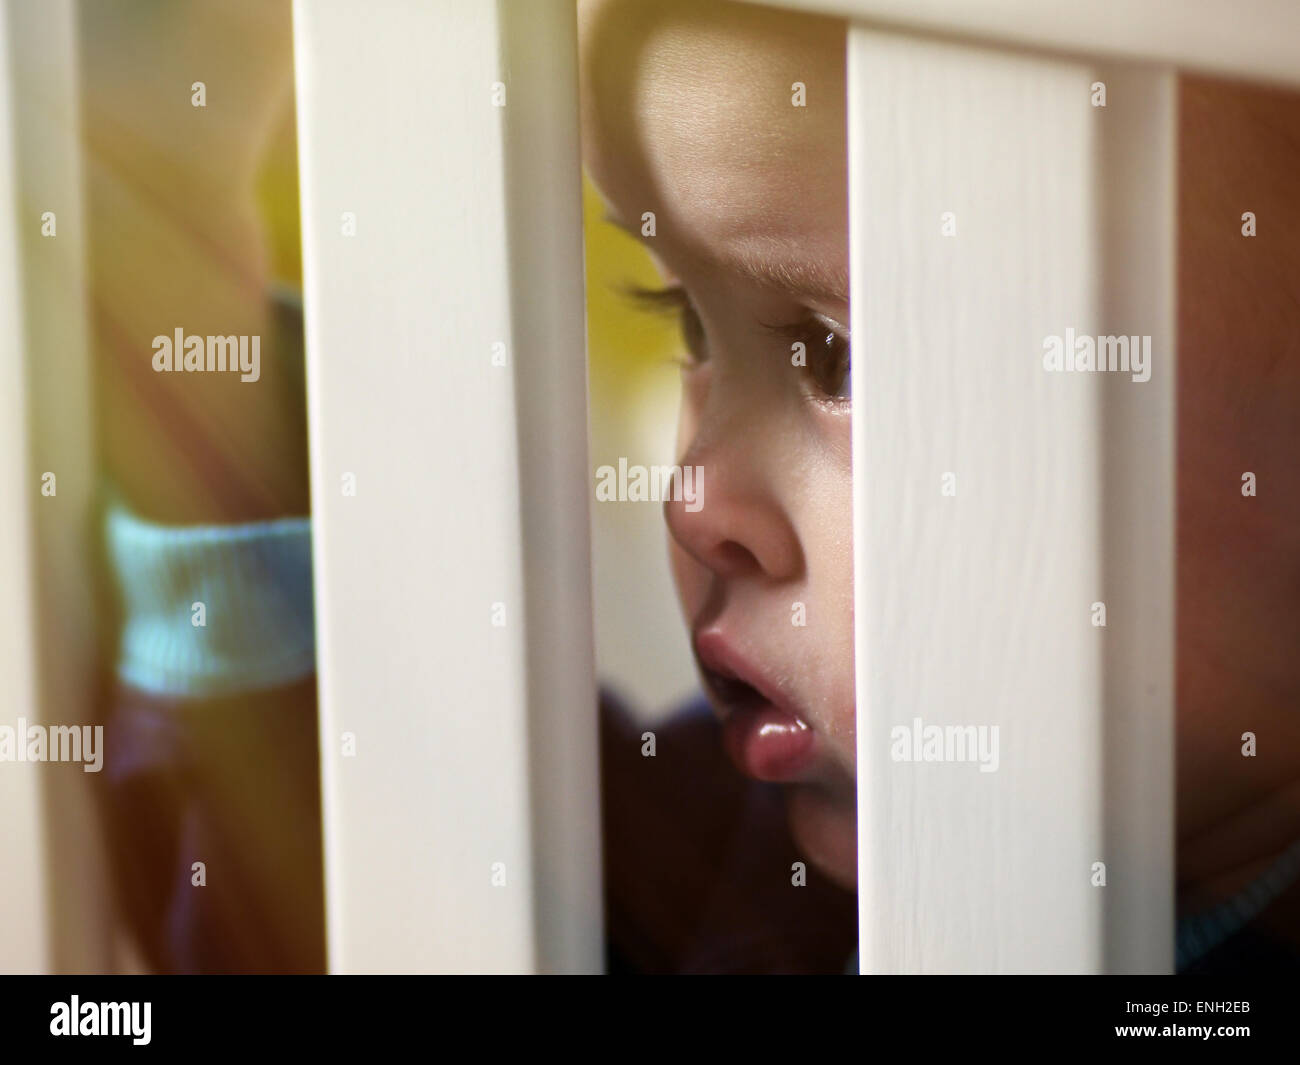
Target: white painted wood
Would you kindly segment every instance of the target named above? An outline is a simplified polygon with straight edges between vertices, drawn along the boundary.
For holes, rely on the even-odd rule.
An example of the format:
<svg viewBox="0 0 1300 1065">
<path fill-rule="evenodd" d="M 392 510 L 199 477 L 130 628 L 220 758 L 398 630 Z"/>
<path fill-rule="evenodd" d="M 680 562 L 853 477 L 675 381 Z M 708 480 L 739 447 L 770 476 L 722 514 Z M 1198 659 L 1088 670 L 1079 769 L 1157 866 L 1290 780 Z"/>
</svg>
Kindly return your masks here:
<svg viewBox="0 0 1300 1065">
<path fill-rule="evenodd" d="M 7 591 L 0 599 L 0 658 L 5 679 L 2 723 L 13 727 L 26 709 L 35 705 L 37 685 L 33 598 L 34 568 L 29 506 L 34 505 L 27 434 L 26 375 L 23 346 L 19 214 L 10 207 L 16 204 L 16 158 L 12 120 L 13 77 L 9 43 L 13 3 L 0 7 L 0 321 L 13 324 L 0 333 L 0 494 L 16 503 L 0 526 L 0 583 Z M 36 764 L 6 764 L 0 774 L 0 850 L 21 860 L 8 862 L 7 875 L 0 877 L 0 910 L 22 917 L 7 923 L 0 944 L 0 970 L 7 972 L 47 972 L 52 966 L 45 934 L 50 920 L 39 775 Z"/>
<path fill-rule="evenodd" d="M 856 26 L 849 42 L 854 417 L 861 967 L 865 972 L 1074 972 L 1170 970 L 1173 956 L 1173 745 L 1174 113 L 1172 73 L 1096 71 L 1080 63 L 907 38 Z M 1047 373 L 1042 362 L 1045 336 L 1150 334 L 1153 370 L 1146 384 L 1121 374 Z M 892 727 L 923 725 L 999 727 L 999 766 L 894 761 Z M 1109 80 L 1109 107 L 1090 107 L 1090 84 Z M 1094 600 L 1107 603 L 1107 628 L 1090 623 Z M 1107 865 L 1106 887 L 1089 882 L 1097 860 Z M 940 233 L 946 211 L 956 214 L 956 236 Z M 956 475 L 956 496 L 940 494 L 947 472 Z"/>
<path fill-rule="evenodd" d="M 594 674 L 592 659 L 580 190 L 574 12 L 569 0 L 506 0 L 494 5 L 418 0 L 363 6 L 351 0 L 299 0 L 295 8 L 329 951 L 331 971 L 597 971 L 602 949 Z M 493 366 L 493 343 L 504 343 L 509 365 Z M 506 107 L 493 107 L 492 85 L 505 83 Z M 355 734 L 356 756 L 341 756 L 344 732 Z M 343 212 L 355 213 L 356 236 L 343 236 Z M 356 475 L 356 497 L 342 495 L 344 475 Z M 506 886 L 491 885 L 497 862 L 504 863 Z M 504 604 L 504 627 L 492 625 L 495 603 Z"/>
<path fill-rule="evenodd" d="M 5 679 L 1 721 L 73 725 L 102 721 L 96 701 L 96 588 L 94 576 L 94 463 L 79 136 L 74 5 L 67 0 L 33 4 L 8 0 L 0 5 L 0 320 L 0 492 L 12 503 L 0 528 L 0 669 Z M 112 969 L 113 918 L 100 822 L 91 791 L 95 778 L 73 763 L 10 763 L 0 766 L 0 852 L 7 856 L 0 884 L 0 910 L 7 915 L 0 950 L 0 971 L 104 972 Z M 55 212 L 57 236 L 41 236 L 41 214 Z M 41 496 L 41 475 L 55 473 L 57 495 Z"/>
<path fill-rule="evenodd" d="M 760 4 L 853 18 L 873 25 L 921 34 L 971 38 L 999 44 L 1014 44 L 1031 49 L 1146 63 L 1176 65 L 1184 69 L 1254 80 L 1300 84 L 1300 6 L 1292 0 L 1254 0 L 1246 5 L 1223 0 L 1092 0 L 1088 3 L 1048 2 L 1044 0 L 780 0 L 749 0 Z"/>
<path fill-rule="evenodd" d="M 1127 66 L 1101 69 L 1097 75 L 1108 86 L 1109 102 L 1104 115 L 1097 115 L 1100 249 L 1100 314 L 1106 331 L 1148 321 L 1153 338 L 1163 335 L 1150 383 L 1126 386 L 1122 380 L 1111 381 L 1103 399 L 1103 572 L 1109 619 L 1105 658 L 1102 819 L 1112 868 L 1128 869 L 1106 887 L 1103 931 L 1104 967 L 1108 972 L 1169 971 L 1173 966 L 1175 842 L 1174 791 L 1175 770 L 1176 334 L 1177 76 Z"/>
</svg>

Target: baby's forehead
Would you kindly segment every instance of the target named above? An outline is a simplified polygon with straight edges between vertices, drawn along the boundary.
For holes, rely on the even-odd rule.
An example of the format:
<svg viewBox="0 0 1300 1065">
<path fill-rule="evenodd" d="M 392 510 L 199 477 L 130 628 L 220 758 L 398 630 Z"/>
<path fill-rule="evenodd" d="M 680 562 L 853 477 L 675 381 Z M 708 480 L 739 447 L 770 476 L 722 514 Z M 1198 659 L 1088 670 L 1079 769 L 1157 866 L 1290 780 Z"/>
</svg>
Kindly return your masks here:
<svg viewBox="0 0 1300 1065">
<path fill-rule="evenodd" d="M 655 210 L 659 226 L 704 245 L 759 242 L 843 232 L 846 216 L 845 169 L 844 34 L 841 22 L 749 5 L 678 0 L 583 0 L 579 3 L 584 153 L 591 175 L 616 211 L 632 222 Z"/>
</svg>

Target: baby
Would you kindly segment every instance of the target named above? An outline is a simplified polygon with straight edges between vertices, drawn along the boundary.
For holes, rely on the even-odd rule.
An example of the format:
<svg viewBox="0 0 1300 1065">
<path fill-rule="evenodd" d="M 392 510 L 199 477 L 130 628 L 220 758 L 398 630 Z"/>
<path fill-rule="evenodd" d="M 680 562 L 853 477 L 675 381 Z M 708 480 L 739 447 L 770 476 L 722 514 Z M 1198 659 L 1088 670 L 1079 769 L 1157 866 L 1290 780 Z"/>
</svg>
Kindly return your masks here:
<svg viewBox="0 0 1300 1065">
<path fill-rule="evenodd" d="M 856 888 L 855 727 L 844 22 L 745 4 L 683 0 L 579 0 L 584 161 L 613 221 L 641 239 L 664 278 L 663 290 L 639 293 L 642 301 L 679 312 L 685 350 L 677 462 L 701 468 L 710 495 L 698 513 L 666 504 L 673 570 L 695 657 L 728 755 L 749 778 L 779 783 L 796 852 L 842 889 Z M 1184 918 L 1228 899 L 1234 913 L 1179 927 L 1180 968 L 1296 966 L 1300 953 L 1300 816 L 1296 581 L 1297 535 L 1297 362 L 1277 355 L 1293 315 L 1295 208 L 1282 193 L 1300 139 L 1269 136 L 1269 125 L 1300 128 L 1294 98 L 1182 82 L 1180 333 L 1178 732 L 1179 906 Z M 1271 243 L 1244 246 L 1233 225 L 1243 197 L 1266 201 L 1277 226 Z M 1267 467 L 1276 492 L 1242 507 L 1233 496 L 1242 471 Z M 1270 737 L 1269 755 L 1243 760 L 1239 736 L 1263 729 Z M 1248 168 L 1279 175 L 1272 185 L 1249 181 Z M 1249 314 L 1230 312 L 1253 289 Z"/>
<path fill-rule="evenodd" d="M 853 660 L 847 193 L 843 27 L 839 22 L 742 6 L 607 1 L 581 4 L 583 130 L 588 169 L 618 224 L 643 237 L 667 284 L 644 299 L 679 310 L 685 344 L 678 462 L 704 471 L 709 504 L 693 513 L 679 501 L 666 504 L 674 574 L 698 666 L 710 699 L 724 717 L 723 742 L 739 768 L 756 779 L 783 783 L 793 836 L 807 858 L 845 888 L 856 882 L 855 711 Z"/>
</svg>

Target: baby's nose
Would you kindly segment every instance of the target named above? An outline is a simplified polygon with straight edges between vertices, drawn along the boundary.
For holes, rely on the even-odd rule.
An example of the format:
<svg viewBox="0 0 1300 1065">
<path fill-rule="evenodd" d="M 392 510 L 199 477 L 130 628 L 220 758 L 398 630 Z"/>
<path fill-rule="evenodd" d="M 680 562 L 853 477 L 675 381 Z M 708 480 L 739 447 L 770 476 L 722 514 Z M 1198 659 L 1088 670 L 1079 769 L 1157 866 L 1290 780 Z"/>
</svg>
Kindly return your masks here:
<svg viewBox="0 0 1300 1065">
<path fill-rule="evenodd" d="M 770 579 L 787 579 L 798 571 L 801 555 L 797 535 L 782 506 L 760 476 L 744 462 L 729 461 L 720 457 L 681 468 L 680 482 L 674 477 L 675 490 L 664 501 L 665 519 L 673 539 L 688 554 L 715 573 L 723 577 L 764 576 Z"/>
</svg>

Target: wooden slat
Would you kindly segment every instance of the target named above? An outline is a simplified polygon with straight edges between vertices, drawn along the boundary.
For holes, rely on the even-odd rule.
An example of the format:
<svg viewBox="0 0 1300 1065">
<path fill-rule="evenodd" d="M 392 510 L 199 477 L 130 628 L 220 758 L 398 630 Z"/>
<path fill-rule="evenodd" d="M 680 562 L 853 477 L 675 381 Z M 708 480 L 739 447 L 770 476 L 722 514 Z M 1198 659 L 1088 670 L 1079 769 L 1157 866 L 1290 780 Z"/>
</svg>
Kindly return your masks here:
<svg viewBox="0 0 1300 1065">
<path fill-rule="evenodd" d="M 13 727 L 27 708 L 35 705 L 37 681 L 33 615 L 33 549 L 28 507 L 36 505 L 29 473 L 28 422 L 22 328 L 22 296 L 19 260 L 20 218 L 16 211 L 16 163 L 12 114 L 13 75 L 10 54 L 12 3 L 0 5 L 0 321 L 12 324 L 0 333 L 0 484 L 5 498 L 21 502 L 0 525 L 0 582 L 7 591 L 0 599 L 0 651 L 6 678 L 4 708 L 0 723 Z M 0 820 L 0 849 L 14 857 L 7 876 L 0 877 L 0 910 L 22 918 L 8 923 L 0 943 L 0 969 L 6 972 L 43 972 L 51 968 L 46 933 L 50 916 L 38 769 L 35 764 L 5 765 L 0 777 L 0 806 L 6 813 Z"/>
<path fill-rule="evenodd" d="M 0 480 L 12 505 L 0 527 L 0 647 L 5 694 L 0 723 L 13 726 L 17 718 L 63 726 L 101 721 L 96 704 L 97 602 L 93 519 L 96 472 L 94 454 L 77 101 L 75 7 L 67 0 L 34 4 L 8 0 L 0 8 L 0 139 L 0 375 Z M 100 823 L 92 794 L 93 778 L 79 764 L 25 763 L 0 765 L 1 853 L 6 854 L 5 875 L 0 878 L 0 909 L 7 915 L 5 936 L 0 942 L 0 970 L 104 973 L 112 968 L 113 921 Z M 48 210 L 56 215 L 56 236 L 41 235 L 41 215 Z M 43 473 L 55 473 L 56 495 L 41 495 Z"/>
<path fill-rule="evenodd" d="M 1172 965 L 1173 706 L 1173 75 L 1156 72 L 1099 73 L 1082 64 L 906 38 L 862 27 L 851 30 L 849 50 L 854 417 L 861 959 L 864 971 L 959 972 L 1168 970 Z M 1139 384 L 1126 374 L 1048 373 L 1042 362 L 1045 336 L 1078 333 L 1151 335 L 1151 380 Z M 999 768 L 894 761 L 891 728 L 935 725 L 999 727 Z M 1109 80 L 1108 108 L 1090 106 L 1090 84 Z M 1092 603 L 1106 603 L 1107 627 L 1092 626 Z M 1106 887 L 1092 886 L 1093 862 L 1106 862 Z M 942 213 L 955 214 L 956 236 L 942 235 Z M 944 474 L 955 474 L 955 497 L 942 494 Z"/>
<path fill-rule="evenodd" d="M 601 955 L 595 702 L 591 636 L 581 227 L 574 11 L 568 0 L 507 0 L 494 6 L 412 0 L 367 7 L 350 0 L 310 0 L 295 7 L 330 967 L 334 971 L 565 971 L 598 969 Z M 502 341 L 509 365 L 493 366 L 493 343 Z M 356 756 L 342 755 L 342 733 L 355 734 Z M 492 83 L 505 83 L 506 106 L 494 107 Z M 343 212 L 355 214 L 356 236 L 342 235 Z M 343 495 L 344 474 L 356 475 L 356 497 Z M 497 862 L 504 863 L 506 887 L 491 885 Z M 504 627 L 492 624 L 495 603 L 504 604 Z"/>
<path fill-rule="evenodd" d="M 1300 84 L 1300 6 L 1290 0 L 1253 0 L 1248 6 L 1223 0 L 1094 0 L 1088 3 L 1050 2 L 1046 0 L 780 0 L 749 0 L 760 4 L 853 18 L 880 28 L 951 37 L 1115 60 L 1174 65 L 1187 69 L 1250 80 Z"/>
</svg>

